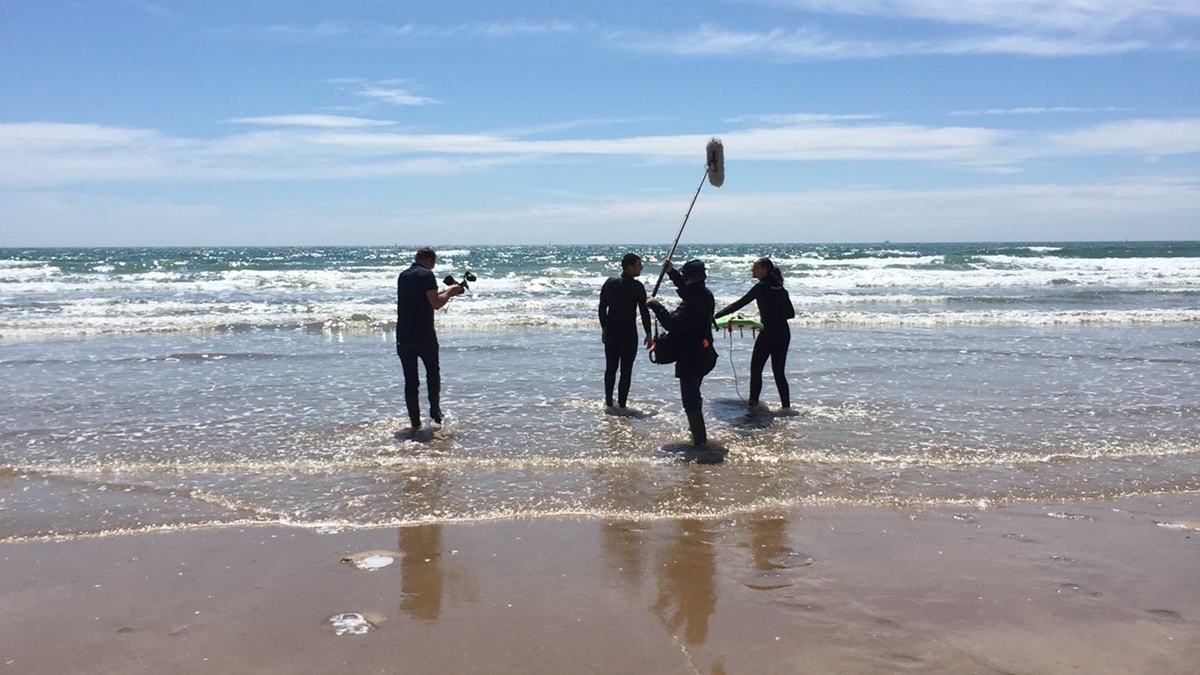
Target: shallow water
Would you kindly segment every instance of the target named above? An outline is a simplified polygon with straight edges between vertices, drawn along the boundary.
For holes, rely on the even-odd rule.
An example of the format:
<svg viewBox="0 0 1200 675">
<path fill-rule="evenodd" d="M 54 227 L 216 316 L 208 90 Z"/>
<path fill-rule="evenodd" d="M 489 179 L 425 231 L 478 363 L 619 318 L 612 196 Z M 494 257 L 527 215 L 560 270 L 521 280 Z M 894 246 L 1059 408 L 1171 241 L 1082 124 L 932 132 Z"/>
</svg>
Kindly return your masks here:
<svg viewBox="0 0 1200 675">
<path fill-rule="evenodd" d="M 157 249 L 2 249 L 0 257 L 0 540 L 256 521 L 334 528 L 561 514 L 647 519 L 705 516 L 810 503 L 974 503 L 1161 493 L 1200 490 L 1200 242 L 1067 244 L 727 245 L 684 248 L 676 258 L 703 257 L 718 304 L 730 303 L 749 287 L 749 263 L 768 253 L 783 271 L 797 310 L 788 365 L 794 411 L 783 415 L 768 371 L 763 398 L 770 408 L 751 413 L 745 404 L 752 333 L 723 334 L 717 344 L 722 360 L 704 385 L 709 434 L 722 453 L 692 454 L 671 370 L 638 360 L 629 416 L 606 415 L 601 405 L 603 356 L 595 318 L 598 289 L 626 251 L 655 247 L 469 247 L 441 250 L 437 275 L 477 273 L 472 290 L 438 313 L 448 424 L 409 434 L 393 341 L 395 275 L 412 256 L 403 248 Z M 652 289 L 659 265 L 649 252 L 645 284 Z"/>
<path fill-rule="evenodd" d="M 628 416 L 607 415 L 601 406 L 602 349 L 594 330 L 442 331 L 445 425 L 409 434 L 391 333 L 284 330 L 168 333 L 0 343 L 0 486 L 0 535 L 4 540 L 258 520 L 336 527 L 566 514 L 648 519 L 719 515 L 767 507 L 823 503 L 988 503 L 1200 490 L 1200 377 L 1200 341 L 1192 324 L 1057 327 L 794 328 L 789 373 L 795 411 L 783 415 L 768 372 L 763 397 L 770 410 L 750 412 L 744 403 L 751 335 L 721 336 L 721 361 L 704 386 L 710 439 L 728 452 L 721 465 L 700 464 L 686 452 L 687 428 L 670 368 L 638 360 Z"/>
</svg>

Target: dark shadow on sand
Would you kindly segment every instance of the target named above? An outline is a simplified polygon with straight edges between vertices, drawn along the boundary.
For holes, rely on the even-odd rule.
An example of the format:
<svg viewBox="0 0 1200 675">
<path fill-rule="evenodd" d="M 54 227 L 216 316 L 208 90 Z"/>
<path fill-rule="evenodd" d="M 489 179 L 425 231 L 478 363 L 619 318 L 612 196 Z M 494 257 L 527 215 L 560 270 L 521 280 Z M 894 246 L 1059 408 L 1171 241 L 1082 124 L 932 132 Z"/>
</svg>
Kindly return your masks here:
<svg viewBox="0 0 1200 675">
<path fill-rule="evenodd" d="M 645 419 L 650 418 L 656 415 L 657 411 L 652 410 L 646 411 L 630 407 L 623 408 L 611 407 L 606 407 L 604 411 L 607 416 L 614 417 L 620 417 L 634 419 Z"/>
<path fill-rule="evenodd" d="M 424 426 L 418 429 L 402 429 L 397 431 L 393 434 L 393 438 L 399 442 L 407 442 L 428 443 L 433 441 L 441 435 L 440 432 L 443 427 L 437 426 Z"/>
<path fill-rule="evenodd" d="M 745 402 L 738 399 L 722 399 L 712 401 L 709 406 L 712 416 L 718 421 L 729 425 L 739 432 L 747 432 L 767 429 L 778 420 L 784 420 L 799 416 L 799 412 L 794 408 L 778 408 L 772 409 L 763 404 L 751 409 Z"/>
<path fill-rule="evenodd" d="M 729 425 L 739 430 L 746 431 L 760 430 L 768 428 L 773 424 L 777 416 L 775 412 L 763 406 L 750 409 L 744 401 L 725 399 L 713 401 L 709 406 L 713 417 L 718 421 Z"/>
<path fill-rule="evenodd" d="M 685 461 L 700 464 L 718 464 L 723 463 L 728 453 L 728 449 L 721 445 L 711 442 L 703 446 L 697 446 L 690 443 L 669 443 L 661 446 L 661 451 L 670 456 L 677 457 Z"/>
</svg>

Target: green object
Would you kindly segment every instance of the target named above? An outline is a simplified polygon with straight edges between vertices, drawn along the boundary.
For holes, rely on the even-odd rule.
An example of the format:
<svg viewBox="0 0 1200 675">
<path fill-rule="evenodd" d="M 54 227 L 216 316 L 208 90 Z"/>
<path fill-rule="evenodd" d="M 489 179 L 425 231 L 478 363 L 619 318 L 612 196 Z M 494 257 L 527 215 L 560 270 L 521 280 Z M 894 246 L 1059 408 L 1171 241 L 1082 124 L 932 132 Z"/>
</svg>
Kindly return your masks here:
<svg viewBox="0 0 1200 675">
<path fill-rule="evenodd" d="M 739 315 L 728 315 L 715 319 L 714 322 L 719 329 L 730 329 L 736 327 L 742 328 L 747 327 L 757 330 L 762 330 L 763 326 L 761 322 L 755 319 L 746 318 Z"/>
</svg>

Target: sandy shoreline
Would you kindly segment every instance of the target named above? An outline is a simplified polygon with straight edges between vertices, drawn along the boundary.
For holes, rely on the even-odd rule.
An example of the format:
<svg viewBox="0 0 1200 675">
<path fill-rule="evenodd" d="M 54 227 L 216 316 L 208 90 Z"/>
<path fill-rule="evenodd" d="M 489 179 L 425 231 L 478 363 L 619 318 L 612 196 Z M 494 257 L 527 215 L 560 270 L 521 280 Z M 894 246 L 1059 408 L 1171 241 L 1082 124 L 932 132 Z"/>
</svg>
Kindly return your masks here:
<svg viewBox="0 0 1200 675">
<path fill-rule="evenodd" d="M 715 520 L 628 522 L 565 519 L 434 525 L 327 534 L 281 527 L 247 527 L 50 542 L 0 543 L 0 672 L 11 673 L 787 673 L 1194 673 L 1200 648 L 1200 530 L 1200 495 L 1177 495 L 1061 504 L 1024 504 L 986 509 L 951 506 L 930 508 L 820 507 Z M 331 616 L 360 612 L 376 626 L 365 635 L 337 634 Z M 367 551 L 393 552 L 394 563 L 373 571 L 358 570 L 342 558 Z"/>
</svg>

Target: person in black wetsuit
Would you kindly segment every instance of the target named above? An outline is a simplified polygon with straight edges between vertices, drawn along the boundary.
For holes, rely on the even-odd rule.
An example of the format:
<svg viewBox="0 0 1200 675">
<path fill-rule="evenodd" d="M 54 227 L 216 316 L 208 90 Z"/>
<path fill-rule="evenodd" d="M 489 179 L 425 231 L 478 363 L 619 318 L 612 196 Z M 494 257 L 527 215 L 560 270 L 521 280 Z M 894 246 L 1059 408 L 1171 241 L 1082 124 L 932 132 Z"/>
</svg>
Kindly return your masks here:
<svg viewBox="0 0 1200 675">
<path fill-rule="evenodd" d="M 699 260 L 687 261 L 678 272 L 669 260 L 664 262 L 664 267 L 677 287 L 677 293 L 683 302 L 673 311 L 668 312 L 656 296 L 646 302 L 673 339 L 678 341 L 679 351 L 674 373 L 679 380 L 682 404 L 686 414 L 694 445 L 703 446 L 707 444 L 706 428 L 703 416 L 701 388 L 703 377 L 711 371 L 717 362 L 717 353 L 713 345 L 712 325 L 715 302 L 712 294 L 705 285 L 706 275 L 704 263 Z"/>
<path fill-rule="evenodd" d="M 795 316 L 795 311 L 787 291 L 784 287 L 782 273 L 769 258 L 763 257 L 755 261 L 752 266 L 752 275 L 758 282 L 737 301 L 716 312 L 714 319 L 736 312 L 751 301 L 756 301 L 762 327 L 755 341 L 751 359 L 750 388 L 748 405 L 752 408 L 757 407 L 763 385 L 762 372 L 769 357 L 771 362 L 773 375 L 783 409 L 790 409 L 790 390 L 786 377 L 786 360 L 791 337 L 787 321 Z"/>
<path fill-rule="evenodd" d="M 432 248 L 424 247 L 416 252 L 413 265 L 399 274 L 397 282 L 397 303 L 396 348 L 401 361 L 405 380 L 405 402 L 413 431 L 422 427 L 420 411 L 418 361 L 424 362 L 427 392 L 430 405 L 430 414 L 434 422 L 440 424 L 443 418 L 440 402 L 440 376 L 439 345 L 434 324 L 434 311 L 444 306 L 450 298 L 462 294 L 465 289 L 460 285 L 451 285 L 444 290 L 438 291 L 438 283 L 432 271 L 436 263 L 436 254 Z"/>
<path fill-rule="evenodd" d="M 651 341 L 650 332 L 650 316 L 646 305 L 647 297 L 645 287 L 636 277 L 642 273 L 643 265 L 641 257 L 633 253 L 627 253 L 622 260 L 622 274 L 606 280 L 601 289 L 598 310 L 606 361 L 604 376 L 605 404 L 611 410 L 614 404 L 613 393 L 619 369 L 620 374 L 616 403 L 620 409 L 625 409 L 631 384 L 632 369 L 638 352 L 637 319 L 639 312 L 645 336 L 643 343 L 648 347 Z"/>
</svg>

